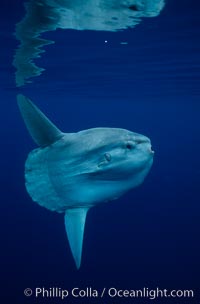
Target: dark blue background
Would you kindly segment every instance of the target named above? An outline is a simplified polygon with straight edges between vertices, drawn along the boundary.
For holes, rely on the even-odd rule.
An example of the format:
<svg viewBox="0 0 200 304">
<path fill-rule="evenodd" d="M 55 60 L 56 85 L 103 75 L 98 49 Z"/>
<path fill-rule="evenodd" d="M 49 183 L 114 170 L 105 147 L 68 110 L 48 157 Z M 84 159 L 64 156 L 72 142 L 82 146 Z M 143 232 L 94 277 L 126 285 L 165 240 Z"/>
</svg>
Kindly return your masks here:
<svg viewBox="0 0 200 304">
<path fill-rule="evenodd" d="M 23 294 L 23 290 L 28 287 L 33 288 L 37 286 L 70 288 L 91 286 L 96 289 L 115 286 L 122 289 L 152 288 L 185 289 L 193 289 L 197 292 L 195 299 L 160 299 L 155 303 L 198 303 L 200 284 L 200 246 L 199 242 L 200 224 L 199 190 L 200 182 L 200 87 L 199 83 L 200 51 L 200 29 L 199 12 L 200 6 L 197 1 L 169 0 L 159 17 L 146 19 L 139 25 L 133 29 L 116 33 L 96 32 L 57 31 L 45 34 L 45 37 L 56 41 L 55 45 L 46 47 L 46 53 L 36 62 L 47 70 L 31 84 L 21 89 L 15 88 L 12 60 L 17 43 L 13 35 L 15 23 L 24 16 L 23 1 L 3 1 L 1 13 L 0 87 L 1 103 L 1 156 L 0 160 L 1 176 L 1 293 L 2 303 L 45 303 L 44 300 L 26 299 Z M 119 127 L 125 128 L 150 136 L 155 153 L 155 160 L 151 171 L 143 185 L 114 202 L 91 209 L 88 215 L 86 226 L 81 270 L 77 271 L 72 259 L 64 229 L 63 216 L 47 211 L 32 202 L 25 190 L 23 173 L 25 160 L 29 151 L 35 147 L 24 126 L 16 105 L 16 96 L 18 92 L 26 94 L 64 131 L 71 132 L 96 126 Z M 97 303 L 101 304 L 118 303 L 151 303 L 146 299 L 134 300 L 126 299 L 97 300 L 89 299 L 70 299 L 65 303 Z M 47 300 L 48 304 L 60 303 L 58 300 Z M 127 41 L 128 45 L 120 45 L 120 41 Z"/>
</svg>

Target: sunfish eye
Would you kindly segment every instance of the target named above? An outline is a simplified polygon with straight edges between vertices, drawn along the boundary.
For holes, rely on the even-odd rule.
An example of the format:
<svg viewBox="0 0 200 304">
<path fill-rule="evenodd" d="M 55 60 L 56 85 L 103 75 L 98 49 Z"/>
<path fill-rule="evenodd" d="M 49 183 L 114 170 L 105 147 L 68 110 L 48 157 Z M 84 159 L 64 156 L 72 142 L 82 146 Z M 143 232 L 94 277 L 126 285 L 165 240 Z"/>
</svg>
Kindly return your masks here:
<svg viewBox="0 0 200 304">
<path fill-rule="evenodd" d="M 134 148 L 134 143 L 132 142 L 127 142 L 126 147 L 129 151 L 130 150 Z"/>
<path fill-rule="evenodd" d="M 130 5 L 128 8 L 133 11 L 139 11 L 139 8 L 135 5 Z"/>
</svg>

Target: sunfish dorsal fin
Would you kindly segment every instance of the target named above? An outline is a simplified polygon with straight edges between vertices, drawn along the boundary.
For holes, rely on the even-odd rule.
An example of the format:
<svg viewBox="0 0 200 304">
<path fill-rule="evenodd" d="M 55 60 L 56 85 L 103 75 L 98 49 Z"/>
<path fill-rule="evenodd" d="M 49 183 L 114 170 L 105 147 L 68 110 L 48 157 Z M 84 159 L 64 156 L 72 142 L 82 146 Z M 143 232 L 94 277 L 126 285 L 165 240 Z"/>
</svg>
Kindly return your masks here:
<svg viewBox="0 0 200 304">
<path fill-rule="evenodd" d="M 73 256 L 77 269 L 79 269 L 80 268 L 82 252 L 82 248 L 85 224 L 88 208 L 74 208 L 72 209 L 67 209 L 65 213 L 65 227 L 67 234 L 69 242 L 69 243 Z"/>
<path fill-rule="evenodd" d="M 20 93 L 17 97 L 18 104 L 20 111 L 25 123 L 28 130 L 33 139 L 38 145 L 43 147 L 49 145 L 53 143 L 65 135 L 42 113 L 28 98 L 21 94 Z"/>
</svg>

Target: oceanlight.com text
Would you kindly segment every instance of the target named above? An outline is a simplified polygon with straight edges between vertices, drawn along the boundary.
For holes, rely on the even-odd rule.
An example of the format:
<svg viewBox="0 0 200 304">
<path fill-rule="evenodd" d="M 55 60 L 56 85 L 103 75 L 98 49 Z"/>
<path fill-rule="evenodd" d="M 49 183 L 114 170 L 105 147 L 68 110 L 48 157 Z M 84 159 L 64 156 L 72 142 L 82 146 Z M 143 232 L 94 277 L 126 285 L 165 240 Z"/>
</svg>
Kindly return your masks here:
<svg viewBox="0 0 200 304">
<path fill-rule="evenodd" d="M 145 287 L 141 289 L 121 289 L 113 287 L 107 287 L 96 289 L 93 287 L 87 287 L 83 288 L 75 287 L 71 289 L 66 288 L 53 287 L 49 288 L 41 287 L 37 287 L 33 289 L 31 288 L 27 288 L 24 290 L 24 294 L 26 297 L 45 298 L 55 299 L 58 298 L 63 300 L 67 298 L 113 298 L 111 299 L 118 298 L 127 298 L 131 299 L 138 298 L 145 298 L 150 300 L 172 298 L 172 299 L 189 298 L 195 298 L 194 290 L 180 290 L 172 289 L 174 290 L 156 288 L 152 289 Z"/>
</svg>

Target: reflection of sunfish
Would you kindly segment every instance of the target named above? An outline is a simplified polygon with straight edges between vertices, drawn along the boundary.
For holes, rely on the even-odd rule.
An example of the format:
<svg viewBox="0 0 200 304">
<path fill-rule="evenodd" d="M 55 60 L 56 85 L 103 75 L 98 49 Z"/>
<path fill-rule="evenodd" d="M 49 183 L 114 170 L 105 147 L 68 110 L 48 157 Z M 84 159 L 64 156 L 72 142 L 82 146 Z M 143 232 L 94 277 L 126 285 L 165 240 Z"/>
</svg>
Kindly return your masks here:
<svg viewBox="0 0 200 304">
<path fill-rule="evenodd" d="M 159 15 L 165 4 L 165 0 L 25 0 L 25 15 L 21 21 L 16 24 L 16 30 L 15 34 L 20 43 L 16 51 L 13 62 L 16 69 L 16 86 L 22 86 L 30 82 L 30 78 L 40 75 L 45 69 L 36 65 L 35 60 L 45 52 L 44 47 L 55 42 L 45 38 L 44 33 L 61 29 L 108 31 L 114 32 L 120 30 L 134 27 L 141 22 L 142 18 L 155 17 Z M 68 42 L 62 44 L 67 51 Z M 87 32 L 83 38 L 88 39 Z"/>
<path fill-rule="evenodd" d="M 153 154 L 150 141 L 147 137 L 124 129 L 112 128 L 95 128 L 82 131 L 75 133 L 63 133 L 54 125 L 47 118 L 31 101 L 22 95 L 18 95 L 18 102 L 20 110 L 26 125 L 33 139 L 41 147 L 34 150 L 30 153 L 26 162 L 25 169 L 26 189 L 34 201 L 50 210 L 65 213 L 65 224 L 70 246 L 77 268 L 80 267 L 85 220 L 87 212 L 91 207 L 100 203 L 116 199 L 129 190 L 141 184 L 151 167 L 153 160 Z"/>
</svg>

